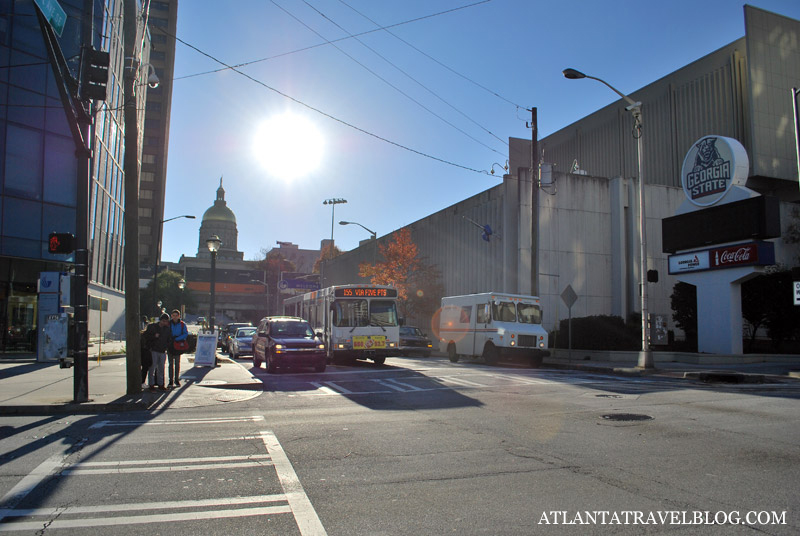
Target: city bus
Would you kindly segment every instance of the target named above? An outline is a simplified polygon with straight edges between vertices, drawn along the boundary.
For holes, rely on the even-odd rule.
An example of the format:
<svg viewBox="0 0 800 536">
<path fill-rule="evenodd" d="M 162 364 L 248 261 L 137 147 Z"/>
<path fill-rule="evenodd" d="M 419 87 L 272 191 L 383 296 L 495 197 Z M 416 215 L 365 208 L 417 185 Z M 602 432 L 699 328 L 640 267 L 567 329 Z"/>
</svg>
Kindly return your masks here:
<svg viewBox="0 0 800 536">
<path fill-rule="evenodd" d="M 396 288 L 383 285 L 338 285 L 288 298 L 283 301 L 283 314 L 304 318 L 309 321 L 315 331 L 321 333 L 326 347 L 328 363 L 357 359 L 371 359 L 377 364 L 383 364 L 386 358 L 397 353 L 399 345 L 399 323 L 396 303 L 398 294 Z"/>
</svg>

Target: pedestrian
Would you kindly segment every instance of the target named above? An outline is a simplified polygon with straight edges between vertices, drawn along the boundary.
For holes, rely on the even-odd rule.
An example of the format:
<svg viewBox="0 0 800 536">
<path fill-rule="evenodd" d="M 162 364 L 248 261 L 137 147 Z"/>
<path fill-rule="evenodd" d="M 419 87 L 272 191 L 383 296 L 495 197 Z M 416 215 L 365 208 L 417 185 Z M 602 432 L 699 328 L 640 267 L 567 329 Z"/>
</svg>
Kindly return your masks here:
<svg viewBox="0 0 800 536">
<path fill-rule="evenodd" d="M 148 342 L 145 336 L 146 332 L 146 325 L 140 333 L 140 348 L 141 372 L 142 390 L 147 387 L 146 381 L 149 370 L 152 364 L 152 354 L 150 348 L 148 348 Z"/>
<path fill-rule="evenodd" d="M 165 384 L 164 375 L 165 369 L 166 353 L 172 344 L 172 334 L 170 326 L 170 316 L 164 312 L 160 317 L 158 322 L 149 324 L 145 332 L 145 338 L 147 346 L 151 351 L 152 359 L 152 364 L 148 372 L 149 388 L 152 391 L 159 389 L 165 390 Z"/>
<path fill-rule="evenodd" d="M 180 311 L 176 309 L 171 312 L 170 327 L 173 341 L 168 350 L 167 355 L 168 356 L 169 380 L 168 388 L 176 387 L 180 386 L 180 368 L 181 354 L 188 351 L 188 328 L 181 319 Z"/>
</svg>

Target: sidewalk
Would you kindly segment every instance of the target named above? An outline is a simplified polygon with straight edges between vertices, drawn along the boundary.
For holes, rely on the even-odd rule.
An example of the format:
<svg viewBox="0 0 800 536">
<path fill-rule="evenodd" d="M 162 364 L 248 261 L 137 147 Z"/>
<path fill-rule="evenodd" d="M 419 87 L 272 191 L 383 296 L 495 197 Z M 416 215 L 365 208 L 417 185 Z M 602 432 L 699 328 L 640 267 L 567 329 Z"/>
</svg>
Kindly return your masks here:
<svg viewBox="0 0 800 536">
<path fill-rule="evenodd" d="M 98 365 L 97 348 L 90 348 L 88 379 L 88 402 L 74 404 L 74 368 L 62 369 L 58 363 L 38 363 L 34 358 L 0 357 L 0 415 L 84 414 L 197 407 L 247 400 L 259 396 L 263 384 L 251 375 L 246 363 L 238 363 L 218 354 L 218 367 L 194 367 L 194 354 L 182 355 L 181 368 L 181 386 L 172 390 L 151 392 L 147 390 L 133 395 L 126 395 L 127 378 L 126 359 L 122 354 L 104 356 Z M 108 344 L 104 344 L 102 351 L 106 353 Z"/>
</svg>

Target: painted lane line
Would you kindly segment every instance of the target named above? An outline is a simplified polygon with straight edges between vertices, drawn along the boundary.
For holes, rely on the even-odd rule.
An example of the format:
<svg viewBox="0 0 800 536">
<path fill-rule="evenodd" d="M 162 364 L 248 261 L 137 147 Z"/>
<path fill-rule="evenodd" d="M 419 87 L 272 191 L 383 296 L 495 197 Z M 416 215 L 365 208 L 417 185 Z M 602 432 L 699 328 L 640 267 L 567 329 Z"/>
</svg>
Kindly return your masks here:
<svg viewBox="0 0 800 536">
<path fill-rule="evenodd" d="M 327 533 L 303 488 L 299 479 L 277 438 L 271 431 L 262 431 L 261 435 L 268 452 L 272 459 L 284 493 L 286 496 L 301 534 L 305 536 L 327 536 Z"/>
<path fill-rule="evenodd" d="M 311 384 L 317 388 L 317 390 L 321 391 L 325 394 L 330 395 L 339 395 L 340 393 L 329 387 L 317 382 L 310 382 Z"/>
<path fill-rule="evenodd" d="M 400 379 L 394 378 L 389 378 L 385 381 L 399 385 L 408 389 L 412 391 L 418 391 L 429 390 L 433 388 L 427 389 L 415 386 L 414 385 L 399 381 L 401 379 L 405 379 L 407 378 L 400 378 Z"/>
<path fill-rule="evenodd" d="M 408 389 L 404 389 L 399 385 L 394 385 L 389 382 L 389 380 L 373 379 L 372 381 L 382 386 L 387 387 L 395 391 L 404 393 L 409 391 Z"/>
<path fill-rule="evenodd" d="M 329 382 L 324 382 L 326 385 L 331 387 L 336 390 L 339 394 L 354 394 L 350 391 L 334 382 L 328 381 Z"/>
<path fill-rule="evenodd" d="M 272 461 L 264 461 L 262 462 L 255 461 L 251 462 L 198 464 L 175 466 L 143 467 L 120 467 L 100 469 L 65 469 L 62 474 L 67 475 L 89 475 L 112 474 L 154 473 L 190 471 L 225 469 L 232 469 L 252 467 L 261 467 L 273 465 Z"/>
<path fill-rule="evenodd" d="M 246 417 L 216 418 L 181 419 L 175 420 L 147 420 L 125 421 L 101 421 L 88 427 L 92 429 L 114 426 L 122 427 L 127 426 L 170 426 L 187 424 L 191 425 L 198 424 L 217 424 L 243 422 L 264 422 L 264 416 L 250 416 Z"/>
<path fill-rule="evenodd" d="M 92 506 L 76 506 L 24 509 L 12 509 L 0 510 L 0 515 L 17 517 L 28 516 L 39 516 L 52 517 L 56 514 L 62 515 L 95 514 L 111 512 L 143 511 L 179 509 L 206 507 L 248 505 L 264 503 L 287 502 L 286 496 L 282 494 L 272 494 L 268 495 L 193 500 L 152 502 L 117 504 L 111 504 Z"/>
<path fill-rule="evenodd" d="M 435 378 L 436 379 L 446 383 L 455 383 L 453 384 L 469 387 L 487 388 L 488 386 L 484 384 L 479 383 L 452 376 L 440 376 Z"/>
<path fill-rule="evenodd" d="M 0 508 L 4 510 L 8 509 L 12 509 L 20 502 L 34 489 L 46 479 L 60 472 L 67 464 L 67 458 L 76 450 L 86 443 L 87 439 L 83 438 L 74 445 L 65 451 L 53 455 L 44 461 L 9 490 L 0 500 Z M 2 523 L 4 515 L 0 514 L 0 523 Z"/>
<path fill-rule="evenodd" d="M 218 457 L 179 458 L 167 459 L 132 460 L 99 462 L 80 462 L 70 466 L 74 468 L 93 467 L 116 467 L 126 465 L 151 465 L 181 463 L 229 462 L 234 461 L 249 461 L 263 459 L 269 459 L 268 454 L 257 454 L 253 455 L 226 456 Z M 253 438 L 260 438 L 260 436 L 253 436 Z"/>
<path fill-rule="evenodd" d="M 265 507 L 206 511 L 119 517 L 96 518 L 71 520 L 57 519 L 50 521 L 47 527 L 48 531 L 54 529 L 118 526 L 140 524 L 204 520 L 253 516 L 262 516 L 293 512 L 289 506 L 267 506 Z M 13 522 L 0 525 L 0 532 L 35 531 L 41 531 L 44 523 L 40 522 Z"/>
</svg>

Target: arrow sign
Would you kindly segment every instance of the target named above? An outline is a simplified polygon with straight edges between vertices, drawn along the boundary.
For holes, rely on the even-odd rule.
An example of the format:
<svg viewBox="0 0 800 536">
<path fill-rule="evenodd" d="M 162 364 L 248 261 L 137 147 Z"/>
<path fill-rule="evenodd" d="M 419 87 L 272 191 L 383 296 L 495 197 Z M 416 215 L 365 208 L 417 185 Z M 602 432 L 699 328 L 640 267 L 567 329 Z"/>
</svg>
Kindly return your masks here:
<svg viewBox="0 0 800 536">
<path fill-rule="evenodd" d="M 62 35 L 67 17 L 66 13 L 56 0 L 33 0 L 58 36 L 61 37 Z"/>
</svg>

